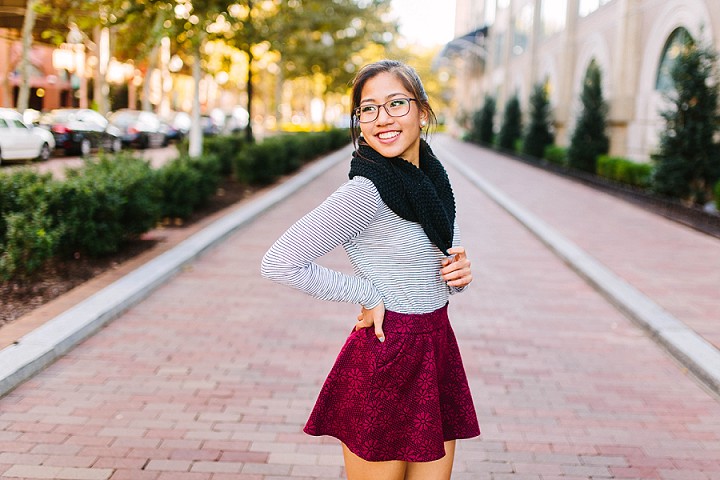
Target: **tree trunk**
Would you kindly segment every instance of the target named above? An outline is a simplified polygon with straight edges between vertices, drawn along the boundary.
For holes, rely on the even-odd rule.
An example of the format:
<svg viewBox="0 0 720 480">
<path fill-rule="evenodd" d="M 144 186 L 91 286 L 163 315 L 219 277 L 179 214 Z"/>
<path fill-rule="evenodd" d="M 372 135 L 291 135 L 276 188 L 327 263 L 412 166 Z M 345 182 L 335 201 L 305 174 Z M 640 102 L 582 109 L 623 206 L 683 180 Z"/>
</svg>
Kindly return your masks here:
<svg viewBox="0 0 720 480">
<path fill-rule="evenodd" d="M 200 100 L 201 62 L 200 45 L 193 50 L 193 62 L 192 69 L 194 85 L 194 91 L 191 116 L 192 118 L 189 136 L 189 142 L 188 153 L 191 158 L 199 157 L 202 153 L 202 144 L 203 140 L 200 119 Z"/>
<path fill-rule="evenodd" d="M 36 14 L 34 8 L 37 0 L 27 0 L 26 8 L 22 31 L 22 49 L 20 67 L 21 79 L 16 109 L 21 112 L 28 108 L 30 92 L 30 78 L 31 70 L 30 55 L 32 48 L 32 33 L 35 23 Z"/>
<path fill-rule="evenodd" d="M 109 33 L 107 29 L 96 26 L 93 30 L 93 40 L 96 46 L 96 57 L 98 60 L 97 68 L 94 69 L 94 80 L 93 84 L 94 92 L 93 96 L 98 112 L 105 116 L 108 112 L 108 106 L 109 88 L 107 84 L 106 77 L 109 59 Z"/>
<path fill-rule="evenodd" d="M 247 108 L 249 116 L 247 125 L 246 130 L 246 140 L 249 144 L 254 142 L 254 137 L 252 129 L 252 122 L 253 116 L 252 109 L 253 87 L 252 71 L 253 57 L 250 47 L 247 52 L 248 62 L 247 66 L 248 70 L 247 93 Z"/>
<path fill-rule="evenodd" d="M 141 99 L 143 111 L 152 111 L 152 106 L 150 102 L 150 90 L 153 71 L 154 71 L 156 67 L 159 47 L 159 43 L 155 42 L 148 57 L 148 68 L 144 78 L 142 98 Z"/>
</svg>

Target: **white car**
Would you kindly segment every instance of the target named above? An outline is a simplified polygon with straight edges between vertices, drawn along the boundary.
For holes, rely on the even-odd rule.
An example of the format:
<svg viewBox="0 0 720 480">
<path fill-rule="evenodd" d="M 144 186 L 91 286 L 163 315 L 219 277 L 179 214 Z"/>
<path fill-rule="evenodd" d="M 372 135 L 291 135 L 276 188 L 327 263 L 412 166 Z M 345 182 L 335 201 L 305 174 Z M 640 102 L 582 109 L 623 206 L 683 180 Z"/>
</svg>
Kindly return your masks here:
<svg viewBox="0 0 720 480">
<path fill-rule="evenodd" d="M 23 116 L 16 111 L 8 108 L 0 108 L 0 162 L 7 160 L 35 159 L 48 160 L 55 146 L 55 142 L 51 133 L 37 127 L 29 126 L 23 121 Z"/>
</svg>

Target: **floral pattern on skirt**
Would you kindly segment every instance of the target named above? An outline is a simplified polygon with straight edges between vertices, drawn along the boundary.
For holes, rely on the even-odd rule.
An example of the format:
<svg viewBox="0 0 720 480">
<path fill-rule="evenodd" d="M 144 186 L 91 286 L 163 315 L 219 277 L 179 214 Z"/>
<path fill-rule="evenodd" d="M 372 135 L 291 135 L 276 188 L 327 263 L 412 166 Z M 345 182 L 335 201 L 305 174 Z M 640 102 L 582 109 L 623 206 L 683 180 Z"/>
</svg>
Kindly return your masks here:
<svg viewBox="0 0 720 480">
<path fill-rule="evenodd" d="M 355 454 L 367 461 L 400 460 L 414 462 L 423 462 L 436 460 L 445 456 L 444 441 L 478 436 L 480 431 L 466 376 L 455 336 L 449 323 L 446 306 L 428 314 L 404 314 L 387 311 L 383 325 L 386 339 L 382 344 L 376 339 L 373 328 L 361 329 L 350 334 L 323 386 L 304 431 L 313 436 L 328 435 L 339 439 Z"/>
</svg>

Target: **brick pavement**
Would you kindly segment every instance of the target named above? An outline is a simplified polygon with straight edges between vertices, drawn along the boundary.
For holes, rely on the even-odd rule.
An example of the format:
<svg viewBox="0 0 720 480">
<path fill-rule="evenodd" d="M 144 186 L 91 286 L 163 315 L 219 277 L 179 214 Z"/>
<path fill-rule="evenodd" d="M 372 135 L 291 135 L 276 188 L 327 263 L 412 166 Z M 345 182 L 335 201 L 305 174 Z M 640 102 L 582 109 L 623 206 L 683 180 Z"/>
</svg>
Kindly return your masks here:
<svg viewBox="0 0 720 480">
<path fill-rule="evenodd" d="M 718 322 L 718 286 L 720 282 L 720 241 L 609 195 L 516 161 L 512 161 L 497 153 L 454 140 L 446 136 L 439 136 L 438 143 L 451 149 L 490 182 L 578 245 L 685 323 L 711 343 L 720 349 L 720 326 Z"/>
<path fill-rule="evenodd" d="M 300 431 L 322 382 L 355 318 L 355 306 L 322 302 L 266 282 L 258 276 L 260 257 L 272 240 L 303 212 L 320 202 L 345 176 L 346 165 L 341 165 L 221 244 L 137 306 L 0 401 L 0 478 L 229 480 L 234 479 L 343 479 L 340 450 L 335 441 L 307 437 Z M 720 479 L 720 404 L 636 326 L 620 314 L 527 231 L 451 169 L 450 174 L 456 188 L 463 238 L 472 258 L 476 280 L 471 289 L 452 299 L 451 316 L 463 352 L 484 437 L 459 443 L 454 479 L 534 480 L 622 478 L 680 480 Z M 350 270 L 342 252 L 334 252 L 321 263 Z M 463 150 L 474 158 L 479 150 Z"/>
</svg>

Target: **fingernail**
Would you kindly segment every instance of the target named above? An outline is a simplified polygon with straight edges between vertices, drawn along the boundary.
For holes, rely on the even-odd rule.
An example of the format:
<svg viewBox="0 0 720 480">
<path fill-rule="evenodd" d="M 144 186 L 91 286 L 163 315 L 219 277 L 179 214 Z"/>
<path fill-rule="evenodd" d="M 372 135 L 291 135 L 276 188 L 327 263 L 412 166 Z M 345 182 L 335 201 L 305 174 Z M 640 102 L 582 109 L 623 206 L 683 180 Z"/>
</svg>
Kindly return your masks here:
<svg viewBox="0 0 720 480">
<path fill-rule="evenodd" d="M 385 341 L 385 337 L 383 336 L 382 336 L 378 338 L 381 343 Z"/>
</svg>

